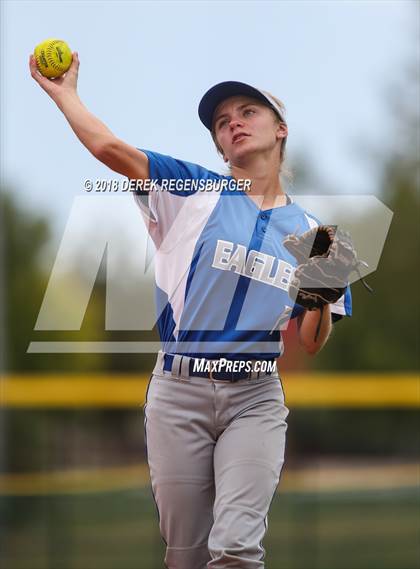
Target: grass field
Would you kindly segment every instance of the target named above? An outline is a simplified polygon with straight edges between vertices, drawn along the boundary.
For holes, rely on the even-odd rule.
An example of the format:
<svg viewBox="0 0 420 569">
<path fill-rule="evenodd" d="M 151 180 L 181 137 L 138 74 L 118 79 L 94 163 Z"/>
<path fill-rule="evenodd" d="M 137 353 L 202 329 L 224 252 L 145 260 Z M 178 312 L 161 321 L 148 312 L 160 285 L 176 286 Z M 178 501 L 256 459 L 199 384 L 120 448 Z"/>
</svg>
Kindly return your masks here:
<svg viewBox="0 0 420 569">
<path fill-rule="evenodd" d="M 143 489 L 90 494 L 35 496 L 3 496 L 1 504 L 2 533 L 0 566 L 7 569 L 163 569 L 164 546 L 158 532 L 156 510 L 148 488 Z M 328 493 L 280 493 L 276 495 L 272 505 L 268 531 L 264 544 L 267 550 L 266 569 L 417 569 L 420 565 L 419 524 L 420 499 L 418 488 L 403 488 L 399 490 Z"/>
</svg>

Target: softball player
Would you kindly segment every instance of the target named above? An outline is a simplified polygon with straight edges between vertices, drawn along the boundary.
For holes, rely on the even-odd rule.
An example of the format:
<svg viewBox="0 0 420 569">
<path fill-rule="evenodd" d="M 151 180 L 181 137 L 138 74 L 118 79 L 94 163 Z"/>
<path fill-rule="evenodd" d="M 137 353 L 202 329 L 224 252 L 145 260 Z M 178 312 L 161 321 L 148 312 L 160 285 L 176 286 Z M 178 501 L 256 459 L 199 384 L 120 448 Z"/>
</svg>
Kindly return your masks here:
<svg viewBox="0 0 420 569">
<path fill-rule="evenodd" d="M 76 94 L 79 59 L 75 52 L 71 69 L 58 84 L 39 75 L 32 57 L 30 63 L 32 76 L 59 106 L 79 139 L 96 158 L 132 180 L 156 180 L 156 189 L 136 191 L 135 198 L 157 249 L 155 259 L 157 322 L 162 345 L 149 384 L 144 412 L 147 449 L 153 494 L 158 510 L 161 534 L 166 544 L 165 566 L 171 569 L 264 568 L 263 538 L 267 529 L 267 514 L 283 469 L 288 412 L 282 386 L 275 364 L 283 352 L 280 326 L 290 318 L 297 318 L 300 342 L 311 355 L 320 350 L 330 334 L 331 322 L 351 313 L 351 300 L 349 288 L 338 302 L 327 306 L 322 312 L 305 310 L 288 297 L 288 287 L 296 261 L 283 245 L 284 237 L 317 226 L 319 222 L 285 195 L 280 178 L 288 132 L 282 104 L 268 93 L 239 82 L 218 83 L 205 94 L 199 106 L 199 117 L 212 136 L 217 148 L 230 167 L 231 175 L 221 175 L 194 164 L 147 150 L 139 150 L 116 138 L 105 125 L 87 111 Z M 251 180 L 249 192 L 240 188 L 240 180 Z"/>
</svg>

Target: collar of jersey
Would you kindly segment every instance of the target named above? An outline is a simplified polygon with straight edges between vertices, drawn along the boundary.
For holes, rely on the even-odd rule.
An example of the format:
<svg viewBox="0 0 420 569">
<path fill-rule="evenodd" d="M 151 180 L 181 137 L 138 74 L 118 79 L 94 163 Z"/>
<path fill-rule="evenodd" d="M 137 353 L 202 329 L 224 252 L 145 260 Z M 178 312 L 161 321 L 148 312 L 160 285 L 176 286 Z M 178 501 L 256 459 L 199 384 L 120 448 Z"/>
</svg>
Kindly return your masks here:
<svg viewBox="0 0 420 569">
<path fill-rule="evenodd" d="M 270 215 L 278 213 L 276 212 L 281 212 L 286 211 L 289 216 L 291 209 L 295 209 L 296 205 L 292 198 L 286 193 L 286 198 L 290 200 L 290 203 L 286 203 L 285 205 L 263 210 L 259 208 L 255 202 L 248 196 L 246 191 L 242 190 L 239 190 L 239 193 L 244 195 L 244 196 L 258 212 L 264 212 L 268 214 L 270 211 Z M 231 179 L 234 179 L 233 176 L 227 176 Z"/>
</svg>

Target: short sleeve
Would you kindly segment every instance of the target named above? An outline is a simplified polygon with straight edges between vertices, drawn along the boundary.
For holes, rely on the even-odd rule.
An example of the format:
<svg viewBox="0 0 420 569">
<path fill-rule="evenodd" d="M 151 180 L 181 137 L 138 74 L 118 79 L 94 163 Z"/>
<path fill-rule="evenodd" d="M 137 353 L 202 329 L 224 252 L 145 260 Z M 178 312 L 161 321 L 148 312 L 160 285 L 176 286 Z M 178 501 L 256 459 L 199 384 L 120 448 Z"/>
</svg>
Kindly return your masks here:
<svg viewBox="0 0 420 569">
<path fill-rule="evenodd" d="M 199 165 L 147 150 L 141 149 L 147 156 L 149 161 L 150 187 L 147 191 L 137 190 L 133 194 L 137 204 L 140 208 L 151 235 L 155 242 L 162 241 L 172 226 L 176 218 L 186 203 L 187 199 L 193 197 L 199 190 L 198 182 L 205 184 L 207 180 L 220 180 L 222 176 Z"/>
</svg>

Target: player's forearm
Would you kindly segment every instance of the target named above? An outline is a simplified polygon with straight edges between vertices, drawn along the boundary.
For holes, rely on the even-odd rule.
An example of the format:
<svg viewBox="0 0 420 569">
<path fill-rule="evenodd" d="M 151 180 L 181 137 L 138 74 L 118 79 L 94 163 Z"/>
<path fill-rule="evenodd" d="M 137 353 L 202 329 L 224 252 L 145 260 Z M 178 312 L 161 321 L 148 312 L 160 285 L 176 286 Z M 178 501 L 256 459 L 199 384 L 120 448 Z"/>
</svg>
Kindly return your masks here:
<svg viewBox="0 0 420 569">
<path fill-rule="evenodd" d="M 299 335 L 300 343 L 308 353 L 313 355 L 320 351 L 327 341 L 332 329 L 330 304 L 327 304 L 323 310 L 321 324 L 320 321 L 320 310 L 316 310 L 310 311 L 306 310 L 301 319 L 299 329 Z M 319 323 L 320 323 L 320 327 L 317 339 L 315 342 L 316 333 Z"/>
<path fill-rule="evenodd" d="M 85 147 L 96 157 L 100 156 L 105 146 L 115 140 L 115 136 L 104 123 L 87 110 L 76 93 L 67 93 L 55 102 L 65 116 L 73 131 Z"/>
</svg>

